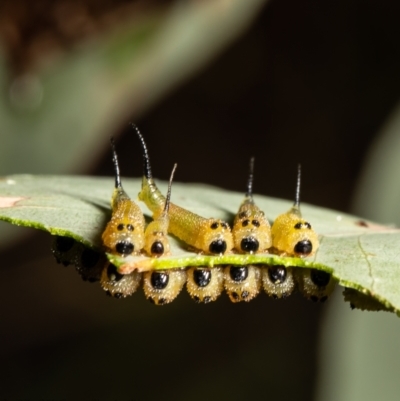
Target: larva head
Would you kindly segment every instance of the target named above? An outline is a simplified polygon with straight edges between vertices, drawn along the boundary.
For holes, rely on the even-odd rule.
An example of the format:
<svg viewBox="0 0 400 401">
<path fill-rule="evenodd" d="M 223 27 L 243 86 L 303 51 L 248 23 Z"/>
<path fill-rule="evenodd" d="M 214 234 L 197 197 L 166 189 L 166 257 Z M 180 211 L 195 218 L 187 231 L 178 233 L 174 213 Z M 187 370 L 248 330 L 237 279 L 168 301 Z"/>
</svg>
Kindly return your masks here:
<svg viewBox="0 0 400 401">
<path fill-rule="evenodd" d="M 142 275 L 141 273 L 135 272 L 125 275 L 118 273 L 117 269 L 114 265 L 109 262 L 107 262 L 104 267 L 101 277 L 100 283 L 102 288 L 110 295 L 116 298 L 124 298 L 131 295 L 136 291 L 140 284 Z"/>
<path fill-rule="evenodd" d="M 222 268 L 214 268 L 190 267 L 187 272 L 187 282 L 186 287 L 189 294 L 197 303 L 208 303 L 216 300 L 223 291 L 223 273 Z"/>
<path fill-rule="evenodd" d="M 300 292 L 308 299 L 314 302 L 325 302 L 331 294 L 336 286 L 337 280 L 335 279 L 327 272 L 315 269 L 310 269 L 298 268 L 296 272 L 297 279 Z"/>
<path fill-rule="evenodd" d="M 241 253 L 249 253 L 251 254 L 260 252 L 264 252 L 271 247 L 272 243 L 271 238 L 271 230 L 270 225 L 263 212 L 252 203 L 246 203 L 241 206 L 238 213 L 235 218 L 232 231 L 235 249 Z"/>
<path fill-rule="evenodd" d="M 169 270 L 167 271 L 152 271 L 144 273 L 143 288 L 146 298 L 156 305 L 164 305 L 173 301 L 181 291 L 186 281 L 186 270 Z"/>
<path fill-rule="evenodd" d="M 264 290 L 267 294 L 275 299 L 285 298 L 292 294 L 295 288 L 296 284 L 293 273 L 292 268 L 279 265 L 273 266 L 267 266 L 262 269 L 262 283 Z"/>
<path fill-rule="evenodd" d="M 312 228 L 310 223 L 303 219 L 300 210 L 300 193 L 301 171 L 301 166 L 299 163 L 298 167 L 298 171 L 296 191 L 295 202 L 292 208 L 288 212 L 277 217 L 274 222 L 271 229 L 272 241 L 272 247 L 281 254 L 284 254 L 290 256 L 305 257 L 315 253 L 319 245 L 318 236 Z"/>
<path fill-rule="evenodd" d="M 103 233 L 102 238 L 104 246 L 109 252 L 123 256 L 134 254 L 138 254 L 144 245 L 144 218 L 138 206 L 129 200 L 120 204 L 116 211 L 113 214 Z M 136 216 L 126 213 L 125 205 L 131 211 L 133 204 L 138 210 L 138 215 Z"/>
<path fill-rule="evenodd" d="M 246 266 L 227 266 L 224 270 L 224 285 L 230 299 L 233 303 L 244 301 L 248 302 L 259 294 L 261 283 L 261 275 L 259 267 L 252 265 L 248 265 Z"/>
<path fill-rule="evenodd" d="M 208 254 L 217 255 L 221 255 L 231 251 L 233 244 L 233 240 L 231 231 L 229 225 L 225 222 L 219 219 L 211 219 L 204 219 L 201 224 L 195 243 L 195 247 L 200 250 Z"/>
</svg>

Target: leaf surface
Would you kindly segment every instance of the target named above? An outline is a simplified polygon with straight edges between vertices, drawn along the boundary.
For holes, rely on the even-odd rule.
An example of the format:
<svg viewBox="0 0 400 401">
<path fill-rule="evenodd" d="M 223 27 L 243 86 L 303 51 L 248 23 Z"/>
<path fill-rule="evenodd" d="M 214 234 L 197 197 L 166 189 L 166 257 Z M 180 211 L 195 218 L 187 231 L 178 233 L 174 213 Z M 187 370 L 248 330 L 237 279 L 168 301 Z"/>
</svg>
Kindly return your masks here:
<svg viewBox="0 0 400 401">
<path fill-rule="evenodd" d="M 400 271 L 399 256 L 400 229 L 384 226 L 361 220 L 357 217 L 303 203 L 301 207 L 303 216 L 309 221 L 320 236 L 320 247 L 313 257 L 303 259 L 276 256 L 271 254 L 253 255 L 243 255 L 231 254 L 220 256 L 199 255 L 187 249 L 183 243 L 171 236 L 172 255 L 158 259 L 134 256 L 123 258 L 109 255 L 112 262 L 124 273 L 137 269 L 142 270 L 198 266 L 261 264 L 310 267 L 328 271 L 344 286 L 356 289 L 375 298 L 388 308 L 400 312 Z M 90 247 L 100 249 L 102 232 L 110 216 L 110 199 L 113 186 L 113 178 L 102 178 L 67 176 L 44 176 L 17 175 L 0 178 L 0 219 L 15 224 L 45 230 L 54 235 L 69 236 Z M 202 184 L 191 184 L 173 183 L 172 202 L 203 216 L 221 218 L 231 222 L 243 198 L 243 194 L 232 192 Z M 288 210 L 293 202 L 255 195 L 255 201 L 271 221 L 278 215 Z M 123 179 L 124 188 L 134 200 L 140 189 L 141 179 Z M 160 190 L 165 193 L 168 185 L 164 182 L 158 182 Z M 138 202 L 146 217 L 150 215 L 145 205 Z"/>
</svg>

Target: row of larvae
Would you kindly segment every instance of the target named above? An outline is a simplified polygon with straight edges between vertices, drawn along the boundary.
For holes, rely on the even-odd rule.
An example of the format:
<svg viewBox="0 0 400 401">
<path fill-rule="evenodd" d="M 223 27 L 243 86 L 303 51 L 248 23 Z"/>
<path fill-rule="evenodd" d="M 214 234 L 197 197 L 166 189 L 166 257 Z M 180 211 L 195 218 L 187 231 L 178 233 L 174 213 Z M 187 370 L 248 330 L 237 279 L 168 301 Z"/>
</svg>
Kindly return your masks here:
<svg viewBox="0 0 400 401">
<path fill-rule="evenodd" d="M 125 275 L 119 273 L 114 265 L 107 261 L 105 255 L 88 248 L 68 237 L 55 237 L 52 248 L 53 253 L 58 263 L 65 265 L 74 264 L 82 278 L 92 282 L 100 280 L 101 287 L 110 295 L 116 298 L 124 298 L 133 294 L 142 284 L 146 297 L 152 302 L 160 305 L 171 302 L 178 294 L 186 282 L 186 288 L 192 298 L 199 303 L 208 303 L 215 300 L 225 289 L 232 302 L 249 301 L 257 295 L 261 288 L 270 296 L 276 299 L 288 297 L 296 288 L 307 298 L 315 302 L 324 302 L 333 290 L 337 282 L 331 275 L 323 271 L 312 269 L 278 266 L 257 265 L 241 266 L 217 266 L 213 268 L 199 267 L 142 273 L 135 272 Z"/>
<path fill-rule="evenodd" d="M 232 248 L 241 253 L 257 253 L 270 251 L 285 256 L 305 257 L 315 253 L 318 247 L 318 238 L 311 225 L 302 218 L 300 211 L 300 186 L 301 170 L 299 164 L 295 202 L 293 206 L 288 212 L 277 217 L 271 227 L 263 212 L 255 204 L 252 191 L 253 181 L 254 157 L 250 162 L 250 169 L 246 195 L 234 220 L 232 231 L 227 223 L 219 219 L 205 218 L 182 208 L 170 202 L 171 184 L 176 165 L 172 172 L 169 184 L 167 197 L 163 196 L 154 182 L 146 143 L 138 128 L 132 125 L 141 142 L 143 154 L 143 172 L 142 187 L 139 197 L 152 212 L 154 221 L 145 229 L 145 222 L 143 214 L 137 204 L 130 199 L 122 187 L 117 156 L 113 140 L 111 140 L 115 173 L 115 187 L 112 198 L 112 216 L 102 236 L 104 246 L 108 252 L 122 256 L 137 255 L 144 249 L 148 256 L 159 257 L 169 253 L 167 233 L 171 233 L 202 253 L 213 255 L 221 255 L 231 252 Z"/>
<path fill-rule="evenodd" d="M 286 298 L 297 288 L 306 298 L 315 302 L 325 302 L 334 289 L 337 282 L 329 273 L 313 269 L 259 265 L 215 267 L 211 268 L 193 267 L 186 269 L 179 269 L 164 271 L 151 271 L 143 273 L 133 272 L 126 275 L 120 275 L 114 265 L 109 262 L 103 270 L 100 283 L 103 289 L 110 295 L 117 298 L 122 298 L 132 295 L 142 285 L 146 298 L 153 303 L 159 305 L 167 304 L 173 301 L 181 291 L 186 283 L 187 293 L 198 303 L 208 303 L 216 300 L 225 289 L 232 302 L 250 301 L 256 297 L 262 289 L 270 296 L 276 299 Z"/>
</svg>

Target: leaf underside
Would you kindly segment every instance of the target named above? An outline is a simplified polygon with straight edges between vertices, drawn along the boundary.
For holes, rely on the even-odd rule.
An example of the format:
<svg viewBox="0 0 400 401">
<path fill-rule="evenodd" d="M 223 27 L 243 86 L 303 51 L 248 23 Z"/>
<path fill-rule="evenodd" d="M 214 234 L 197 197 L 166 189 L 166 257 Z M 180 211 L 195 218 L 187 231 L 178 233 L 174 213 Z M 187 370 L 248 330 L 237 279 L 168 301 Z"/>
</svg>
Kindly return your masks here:
<svg viewBox="0 0 400 401">
<path fill-rule="evenodd" d="M 122 273 L 127 273 L 135 269 L 142 271 L 157 269 L 161 270 L 194 266 L 241 265 L 255 264 L 291 266 L 313 268 L 330 272 L 343 286 L 355 289 L 374 298 L 387 308 L 400 314 L 400 272 L 398 244 L 400 240 L 400 229 L 378 225 L 356 217 L 318 207 L 302 204 L 302 214 L 311 224 L 320 237 L 320 247 L 314 256 L 304 259 L 278 256 L 270 254 L 250 255 L 229 254 L 222 256 L 211 256 L 198 254 L 190 250 L 180 241 L 171 236 L 171 256 L 155 259 L 142 256 L 131 256 L 124 258 L 108 255 L 111 262 L 117 266 Z M 110 200 L 114 179 L 72 176 L 46 176 L 16 175 L 0 178 L 0 219 L 18 225 L 44 230 L 54 235 L 70 237 L 90 247 L 101 251 L 101 235 L 110 216 Z M 173 183 L 172 202 L 205 217 L 221 218 L 231 222 L 243 198 L 243 194 L 228 191 L 202 184 Z M 255 201 L 271 221 L 278 215 L 288 210 L 293 202 L 255 195 Z M 135 200 L 141 184 L 141 179 L 123 179 L 124 189 Z M 159 189 L 165 194 L 167 186 L 165 182 L 158 182 Z M 137 202 L 146 216 L 151 216 L 145 205 Z"/>
</svg>

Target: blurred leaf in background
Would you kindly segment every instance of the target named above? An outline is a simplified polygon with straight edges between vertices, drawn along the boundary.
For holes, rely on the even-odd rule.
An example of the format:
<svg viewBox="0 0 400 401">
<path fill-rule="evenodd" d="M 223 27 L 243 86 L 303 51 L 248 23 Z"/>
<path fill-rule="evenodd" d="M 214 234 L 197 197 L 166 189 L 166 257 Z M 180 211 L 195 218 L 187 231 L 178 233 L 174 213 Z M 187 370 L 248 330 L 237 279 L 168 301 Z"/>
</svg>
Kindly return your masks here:
<svg viewBox="0 0 400 401">
<path fill-rule="evenodd" d="M 10 173 L 54 173 L 77 172 L 89 166 L 109 141 L 104 140 L 130 118 L 136 118 L 173 88 L 207 63 L 247 27 L 265 2 L 264 0 L 234 1 L 219 0 L 202 2 L 122 1 L 117 2 L 41 1 L 32 3 L 25 1 L 3 1 L 0 6 L 0 91 L 0 118 L 1 124 L 0 171 L 2 175 Z M 7 234 L 1 246 L 12 236 Z"/>
</svg>

